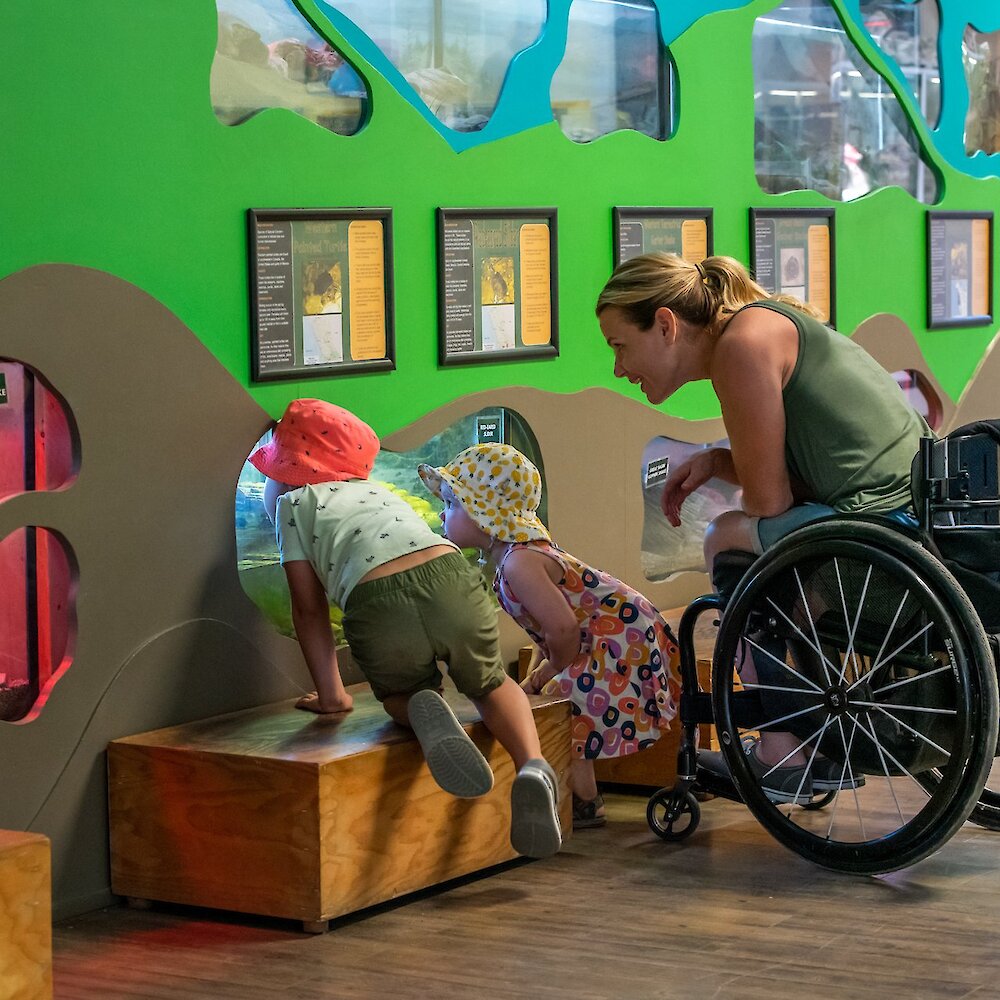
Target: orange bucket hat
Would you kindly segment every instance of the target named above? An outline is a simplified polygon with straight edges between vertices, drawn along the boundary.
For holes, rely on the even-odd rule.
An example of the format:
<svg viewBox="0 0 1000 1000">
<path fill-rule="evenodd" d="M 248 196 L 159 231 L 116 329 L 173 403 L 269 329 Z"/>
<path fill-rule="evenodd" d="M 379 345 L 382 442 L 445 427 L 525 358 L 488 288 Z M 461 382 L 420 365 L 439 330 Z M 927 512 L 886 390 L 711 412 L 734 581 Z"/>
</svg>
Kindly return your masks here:
<svg viewBox="0 0 1000 1000">
<path fill-rule="evenodd" d="M 296 487 L 326 482 L 368 478 L 380 448 L 380 442 L 373 429 L 348 410 L 319 399 L 297 399 L 290 402 L 275 429 L 272 440 L 255 451 L 248 459 L 251 464 L 268 478 Z"/>
</svg>

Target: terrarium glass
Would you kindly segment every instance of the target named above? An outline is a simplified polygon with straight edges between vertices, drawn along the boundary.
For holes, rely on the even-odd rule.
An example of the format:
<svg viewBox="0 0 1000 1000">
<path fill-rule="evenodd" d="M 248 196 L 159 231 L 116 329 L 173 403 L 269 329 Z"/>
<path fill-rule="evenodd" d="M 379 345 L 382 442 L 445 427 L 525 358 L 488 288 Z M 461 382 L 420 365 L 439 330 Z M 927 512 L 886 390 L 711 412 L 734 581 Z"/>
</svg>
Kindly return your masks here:
<svg viewBox="0 0 1000 1000">
<path fill-rule="evenodd" d="M 762 190 L 774 194 L 810 188 L 833 200 L 849 201 L 884 186 L 898 185 L 924 204 L 937 201 L 938 177 L 924 159 L 915 132 L 890 85 L 858 52 L 829 0 L 786 0 L 754 23 L 753 40 L 756 175 Z M 866 15 L 875 23 L 873 11 Z"/>
<path fill-rule="evenodd" d="M 543 497 L 539 514 L 544 523 L 547 519 L 544 485 L 545 475 L 536 439 L 525 421 L 514 411 L 498 406 L 465 416 L 415 450 L 404 452 L 380 451 L 369 479 L 404 499 L 436 533 L 442 534 L 441 513 L 444 504 L 426 490 L 416 471 L 418 464 L 445 465 L 461 451 L 490 435 L 521 450 L 538 466 L 543 482 Z M 293 636 L 290 601 L 285 575 L 279 563 L 274 529 L 263 508 L 264 476 L 246 461 L 237 484 L 235 521 L 239 578 L 245 592 L 283 635 Z M 331 605 L 331 620 L 338 643 L 343 641 L 342 610 Z M 472 562 L 478 559 L 478 552 L 469 549 L 466 553 Z M 253 449 L 271 440 L 270 430 Z"/>
<path fill-rule="evenodd" d="M 648 442 L 643 454 L 642 477 L 644 512 L 641 558 L 643 572 L 647 580 L 662 581 L 682 572 L 704 572 L 703 541 L 708 523 L 721 513 L 739 507 L 740 489 L 717 478 L 711 479 L 687 498 L 681 510 L 681 525 L 675 528 L 669 522 L 659 506 L 666 473 L 699 451 L 711 447 L 728 447 L 728 440 L 706 445 L 698 445 L 659 436 Z M 659 477 L 647 475 L 651 467 L 661 469 Z"/>
</svg>

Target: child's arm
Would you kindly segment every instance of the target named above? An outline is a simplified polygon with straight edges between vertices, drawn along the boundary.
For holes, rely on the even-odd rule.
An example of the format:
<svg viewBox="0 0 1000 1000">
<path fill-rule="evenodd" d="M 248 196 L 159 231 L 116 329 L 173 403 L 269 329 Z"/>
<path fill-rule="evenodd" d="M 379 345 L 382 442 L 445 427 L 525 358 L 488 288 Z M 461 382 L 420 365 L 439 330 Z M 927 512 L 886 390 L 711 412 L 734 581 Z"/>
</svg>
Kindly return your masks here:
<svg viewBox="0 0 1000 1000">
<path fill-rule="evenodd" d="M 320 713 L 328 713 L 349 711 L 354 703 L 352 697 L 345 689 L 339 670 L 329 615 L 329 605 L 325 591 L 308 560 L 292 560 L 284 564 L 291 598 L 292 620 L 305 661 L 316 688 L 315 695 L 307 695 L 297 702 L 297 707 Z"/>
<path fill-rule="evenodd" d="M 517 549 L 508 556 L 504 564 L 503 574 L 525 609 L 540 625 L 548 662 L 529 675 L 532 689 L 540 689 L 545 683 L 572 663 L 580 653 L 581 641 L 579 622 L 556 584 L 561 577 L 561 569 L 553 559 L 528 549 Z"/>
</svg>

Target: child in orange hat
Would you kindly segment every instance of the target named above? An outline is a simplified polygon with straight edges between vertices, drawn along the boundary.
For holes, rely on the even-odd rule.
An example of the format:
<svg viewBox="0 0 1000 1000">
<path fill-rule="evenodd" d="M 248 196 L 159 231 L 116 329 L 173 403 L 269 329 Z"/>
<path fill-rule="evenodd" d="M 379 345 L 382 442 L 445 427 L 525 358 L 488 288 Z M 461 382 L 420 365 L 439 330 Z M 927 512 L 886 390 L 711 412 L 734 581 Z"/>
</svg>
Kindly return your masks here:
<svg viewBox="0 0 1000 1000">
<path fill-rule="evenodd" d="M 396 722 L 414 729 L 434 779 L 448 792 L 465 798 L 486 794 L 494 784 L 492 770 L 440 694 L 442 679 L 436 660 L 446 661 L 455 686 L 474 702 L 485 724 L 512 756 L 518 771 L 512 789 L 511 843 L 519 853 L 540 858 L 557 852 L 561 842 L 556 775 L 543 758 L 528 699 L 501 664 L 496 616 L 480 578 L 454 544 L 436 535 L 402 498 L 367 480 L 380 447 L 376 433 L 349 411 L 315 398 L 290 402 L 270 441 L 248 459 L 266 478 L 263 504 L 275 527 L 280 557 L 289 586 L 294 628 L 317 691 L 299 700 L 299 708 L 320 713 L 349 712 L 353 702 L 341 679 L 329 617 L 329 601 L 342 607 L 344 632 L 354 658 L 379 701 Z"/>
<path fill-rule="evenodd" d="M 604 805 L 597 788 L 593 760 L 630 754 L 652 746 L 676 713 L 677 678 L 670 675 L 679 658 L 675 641 L 660 614 L 643 595 L 609 574 L 588 565 L 556 546 L 536 513 L 541 497 L 541 477 L 535 465 L 510 445 L 483 444 L 462 451 L 450 465 L 438 469 L 424 464 L 417 469 L 426 486 L 446 503 L 442 516 L 446 537 L 460 545 L 478 547 L 488 552 L 496 568 L 494 588 L 502 607 L 529 633 L 543 659 L 536 657 L 523 686 L 531 693 L 557 691 L 572 701 L 572 781 L 574 829 L 604 825 Z"/>
</svg>

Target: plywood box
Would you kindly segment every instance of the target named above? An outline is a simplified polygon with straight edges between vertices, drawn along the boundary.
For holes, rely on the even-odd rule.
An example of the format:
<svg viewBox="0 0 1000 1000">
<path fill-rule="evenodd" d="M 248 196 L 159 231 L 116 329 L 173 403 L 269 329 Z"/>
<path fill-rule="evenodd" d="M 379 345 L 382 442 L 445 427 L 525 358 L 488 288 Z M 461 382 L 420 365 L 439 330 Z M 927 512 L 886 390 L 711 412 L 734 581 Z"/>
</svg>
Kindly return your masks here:
<svg viewBox="0 0 1000 1000">
<path fill-rule="evenodd" d="M 353 687 L 355 711 L 343 717 L 321 717 L 297 710 L 288 702 L 112 741 L 108 748 L 112 890 L 126 897 L 198 905 L 300 920 L 311 930 L 322 930 L 329 919 L 515 858 L 509 842 L 509 795 L 515 769 L 508 755 L 483 726 L 470 702 L 453 692 L 446 697 L 490 763 L 497 779 L 493 791 L 478 800 L 461 800 L 444 793 L 432 779 L 413 735 L 390 721 L 365 684 Z M 569 704 L 565 700 L 539 697 L 530 699 L 543 750 L 560 778 L 564 837 L 571 831 Z"/>
<path fill-rule="evenodd" d="M 50 842 L 41 834 L 0 830 L 0 995 L 6 1000 L 52 1000 L 51 903 Z"/>
</svg>

